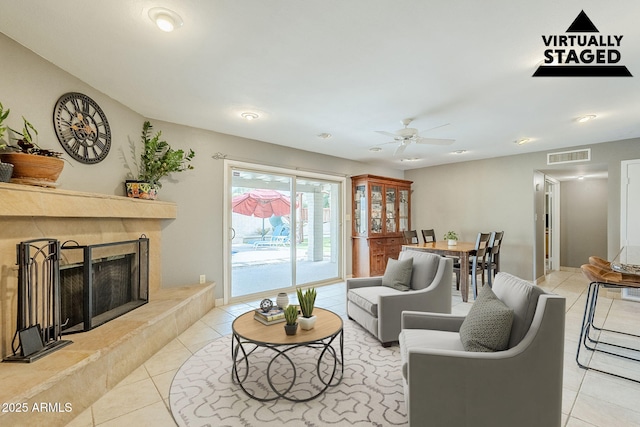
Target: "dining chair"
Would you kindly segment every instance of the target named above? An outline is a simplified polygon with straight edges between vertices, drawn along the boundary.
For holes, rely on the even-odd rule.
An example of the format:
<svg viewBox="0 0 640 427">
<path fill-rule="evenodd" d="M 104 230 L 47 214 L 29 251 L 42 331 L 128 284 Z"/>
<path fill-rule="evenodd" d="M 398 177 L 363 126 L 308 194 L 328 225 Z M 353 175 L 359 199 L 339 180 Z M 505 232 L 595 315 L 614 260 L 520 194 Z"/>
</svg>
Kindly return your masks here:
<svg viewBox="0 0 640 427">
<path fill-rule="evenodd" d="M 407 231 L 403 231 L 404 243 L 405 244 L 417 244 L 419 243 L 417 231 L 415 230 L 411 230 Z"/>
<path fill-rule="evenodd" d="M 488 245 L 486 265 L 487 275 L 487 280 L 490 287 L 492 287 L 492 280 L 499 271 L 500 273 L 500 250 L 502 241 L 505 232 L 501 231 L 499 232 L 492 232 L 490 240 Z"/>
<path fill-rule="evenodd" d="M 424 243 L 427 243 L 436 242 L 435 232 L 434 229 L 423 229 L 421 231 Z"/>
<path fill-rule="evenodd" d="M 474 299 L 477 298 L 478 291 L 477 280 L 477 275 L 481 273 L 482 279 L 482 285 L 484 285 L 484 272 L 486 268 L 486 257 L 491 233 L 478 233 L 474 249 L 469 258 L 469 271 L 472 277 L 472 284 L 474 296 Z M 457 289 L 459 289 L 461 266 L 460 262 L 454 264 L 453 270 L 456 275 L 456 281 Z"/>
</svg>

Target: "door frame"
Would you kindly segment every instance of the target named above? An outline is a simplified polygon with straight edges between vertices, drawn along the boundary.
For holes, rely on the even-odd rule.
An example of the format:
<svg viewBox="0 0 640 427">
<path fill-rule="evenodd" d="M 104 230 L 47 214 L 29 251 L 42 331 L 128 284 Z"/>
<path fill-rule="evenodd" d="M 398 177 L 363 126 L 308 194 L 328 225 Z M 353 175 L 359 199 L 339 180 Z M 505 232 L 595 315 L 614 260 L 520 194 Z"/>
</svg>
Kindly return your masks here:
<svg viewBox="0 0 640 427">
<path fill-rule="evenodd" d="M 234 160 L 224 159 L 223 164 L 224 169 L 223 218 L 223 291 L 222 305 L 227 305 L 231 300 L 231 276 L 232 272 L 231 243 L 233 237 L 231 211 L 230 203 L 232 198 L 232 172 L 234 168 L 246 169 L 291 176 L 294 181 L 300 177 L 328 181 L 334 181 L 339 183 L 340 199 L 341 206 L 338 210 L 339 214 L 337 220 L 339 230 L 337 234 L 339 239 L 338 246 L 340 252 L 339 256 L 338 279 L 345 281 L 347 240 L 350 230 L 345 227 L 346 197 L 346 184 L 347 178 L 343 175 L 334 175 L 330 173 L 309 172 L 301 169 L 292 169 Z M 296 268 L 294 258 L 292 268 Z M 248 299 L 255 299 L 255 297 L 248 297 Z M 292 233 L 295 233 L 292 226 Z M 294 216 L 294 221 L 298 220 Z M 294 287 L 296 282 L 292 282 Z"/>
<path fill-rule="evenodd" d="M 550 191 L 544 193 L 550 193 L 550 197 L 553 199 L 552 205 L 550 226 L 552 231 L 550 244 L 552 257 L 551 260 L 552 269 L 549 271 L 560 271 L 560 187 L 560 183 L 557 179 L 545 174 L 545 187 L 548 182 L 550 186 Z M 545 196 L 545 212 L 548 211 L 547 201 L 549 199 Z M 545 274 L 547 273 L 546 266 L 545 267 Z"/>
</svg>

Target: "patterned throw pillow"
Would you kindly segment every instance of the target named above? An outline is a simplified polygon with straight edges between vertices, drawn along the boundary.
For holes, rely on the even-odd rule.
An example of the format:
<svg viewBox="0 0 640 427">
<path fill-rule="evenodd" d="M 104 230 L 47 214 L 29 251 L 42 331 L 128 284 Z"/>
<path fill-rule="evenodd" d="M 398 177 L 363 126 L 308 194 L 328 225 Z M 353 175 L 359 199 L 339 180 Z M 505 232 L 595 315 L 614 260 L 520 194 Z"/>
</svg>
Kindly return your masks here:
<svg viewBox="0 0 640 427">
<path fill-rule="evenodd" d="M 409 258 L 401 260 L 390 259 L 388 261 L 384 275 L 382 279 L 382 285 L 393 288 L 400 291 L 408 291 L 410 288 L 413 264 L 413 258 Z"/>
<path fill-rule="evenodd" d="M 494 293 L 491 288 L 487 286 L 482 291 L 472 306 L 467 316 L 460 327 L 460 338 L 466 351 L 483 352 L 491 352 L 507 350 L 513 321 L 513 310 L 506 306 Z"/>
</svg>

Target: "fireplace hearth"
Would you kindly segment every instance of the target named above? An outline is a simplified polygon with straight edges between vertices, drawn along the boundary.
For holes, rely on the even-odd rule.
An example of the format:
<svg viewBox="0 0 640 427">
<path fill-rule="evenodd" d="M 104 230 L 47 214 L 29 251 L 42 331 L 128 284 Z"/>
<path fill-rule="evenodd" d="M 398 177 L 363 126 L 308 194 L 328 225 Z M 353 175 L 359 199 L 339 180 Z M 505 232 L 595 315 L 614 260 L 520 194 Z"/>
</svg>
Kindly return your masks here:
<svg viewBox="0 0 640 427">
<path fill-rule="evenodd" d="M 137 240 L 81 246 L 75 241 L 65 242 L 61 247 L 62 254 L 60 266 L 60 282 L 62 334 L 67 334 L 88 331 L 147 303 L 149 292 L 149 239 L 144 236 Z"/>
</svg>

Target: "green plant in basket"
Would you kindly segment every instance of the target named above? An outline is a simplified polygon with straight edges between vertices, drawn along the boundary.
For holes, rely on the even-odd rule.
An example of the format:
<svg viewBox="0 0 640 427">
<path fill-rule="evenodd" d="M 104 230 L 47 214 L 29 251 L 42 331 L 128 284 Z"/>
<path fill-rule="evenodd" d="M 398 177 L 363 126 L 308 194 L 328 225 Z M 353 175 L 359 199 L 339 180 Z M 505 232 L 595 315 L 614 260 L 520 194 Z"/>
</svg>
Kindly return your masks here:
<svg viewBox="0 0 640 427">
<path fill-rule="evenodd" d="M 295 305 L 289 305 L 284 309 L 284 313 L 287 326 L 288 325 L 295 325 L 297 322 L 298 313 L 297 308 Z"/>
<path fill-rule="evenodd" d="M 316 292 L 315 288 L 310 288 L 303 292 L 299 287 L 297 293 L 298 300 L 303 317 L 307 318 L 311 317 L 313 312 L 316 296 Z"/>
</svg>

